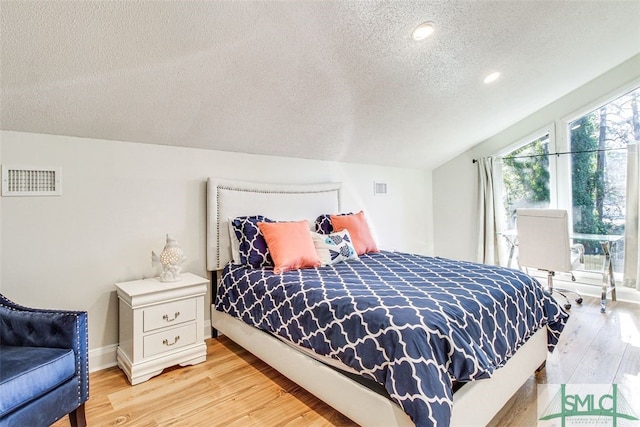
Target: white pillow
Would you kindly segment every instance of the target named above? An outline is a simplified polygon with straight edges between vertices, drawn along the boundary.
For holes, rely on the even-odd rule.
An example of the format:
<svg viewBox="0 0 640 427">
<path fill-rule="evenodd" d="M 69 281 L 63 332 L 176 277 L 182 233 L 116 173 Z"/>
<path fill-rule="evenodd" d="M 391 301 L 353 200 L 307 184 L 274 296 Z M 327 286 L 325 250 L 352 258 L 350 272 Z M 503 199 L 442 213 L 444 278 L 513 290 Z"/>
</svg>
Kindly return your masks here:
<svg viewBox="0 0 640 427">
<path fill-rule="evenodd" d="M 358 259 L 358 256 L 353 245 L 351 237 L 347 229 L 341 231 L 329 234 L 321 234 L 313 232 L 311 233 L 318 256 L 320 258 L 322 265 L 330 265 L 351 259 Z"/>
<path fill-rule="evenodd" d="M 233 264 L 241 264 L 241 258 L 239 248 L 239 240 L 234 230 L 232 222 L 234 218 L 228 218 L 228 230 L 230 239 L 231 253 L 231 260 Z"/>
</svg>

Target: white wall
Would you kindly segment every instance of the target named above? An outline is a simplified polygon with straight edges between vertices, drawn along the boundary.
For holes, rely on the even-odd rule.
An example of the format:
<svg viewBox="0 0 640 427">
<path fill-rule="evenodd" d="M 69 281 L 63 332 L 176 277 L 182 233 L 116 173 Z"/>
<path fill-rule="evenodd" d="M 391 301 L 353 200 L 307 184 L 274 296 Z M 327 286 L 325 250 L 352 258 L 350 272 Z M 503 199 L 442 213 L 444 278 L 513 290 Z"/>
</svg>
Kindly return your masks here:
<svg viewBox="0 0 640 427">
<path fill-rule="evenodd" d="M 505 130 L 437 168 L 433 172 L 434 238 L 434 252 L 440 256 L 476 261 L 477 236 L 478 232 L 476 215 L 477 207 L 477 165 L 472 163 L 473 158 L 494 156 L 502 149 L 551 123 L 555 123 L 557 136 L 565 126 L 564 121 L 568 115 L 575 113 L 599 100 L 603 100 L 619 90 L 636 82 L 640 85 L 640 54 L 604 74 Z"/>
<path fill-rule="evenodd" d="M 62 168 L 62 197 L 3 197 L 1 203 L 1 293 L 21 304 L 44 307 L 87 310 L 89 314 L 90 348 L 114 347 L 118 339 L 117 300 L 113 283 L 158 275 L 160 269 L 151 267 L 151 250 L 162 251 L 165 233 L 169 233 L 180 242 L 188 258 L 182 270 L 206 276 L 205 237 L 205 190 L 207 176 L 281 183 L 343 182 L 345 210 L 365 209 L 382 248 L 432 254 L 431 182 L 430 173 L 418 170 L 264 156 L 70 137 L 2 131 L 0 135 L 0 155 L 4 165 L 49 166 Z M 388 195 L 373 196 L 373 181 L 388 183 Z"/>
</svg>

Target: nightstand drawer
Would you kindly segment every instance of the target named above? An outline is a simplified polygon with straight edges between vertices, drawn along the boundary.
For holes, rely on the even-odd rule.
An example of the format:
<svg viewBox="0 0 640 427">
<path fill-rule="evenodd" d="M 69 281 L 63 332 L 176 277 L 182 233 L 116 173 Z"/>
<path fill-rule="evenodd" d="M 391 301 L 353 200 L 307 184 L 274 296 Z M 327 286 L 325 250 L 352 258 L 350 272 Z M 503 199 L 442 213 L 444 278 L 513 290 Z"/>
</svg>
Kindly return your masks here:
<svg viewBox="0 0 640 427">
<path fill-rule="evenodd" d="M 196 342 L 197 330 L 197 324 L 193 323 L 158 333 L 145 336 L 143 340 L 143 357 L 147 358 L 164 352 L 176 350 L 178 348 L 194 344 Z"/>
<path fill-rule="evenodd" d="M 149 332 L 161 328 L 168 327 L 194 320 L 197 312 L 196 308 L 196 299 L 191 298 L 158 305 L 153 307 L 145 308 L 143 312 L 143 332 Z"/>
</svg>

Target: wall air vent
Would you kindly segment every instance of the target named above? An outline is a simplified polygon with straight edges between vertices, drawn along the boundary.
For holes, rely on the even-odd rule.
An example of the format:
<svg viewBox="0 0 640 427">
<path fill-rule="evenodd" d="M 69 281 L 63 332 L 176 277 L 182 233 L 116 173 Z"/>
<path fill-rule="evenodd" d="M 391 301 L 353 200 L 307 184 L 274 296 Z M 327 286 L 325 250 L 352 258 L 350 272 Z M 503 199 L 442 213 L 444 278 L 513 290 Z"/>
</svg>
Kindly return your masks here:
<svg viewBox="0 0 640 427">
<path fill-rule="evenodd" d="M 19 167 L 2 165 L 2 196 L 61 196 L 61 168 L 27 167 Z"/>
<path fill-rule="evenodd" d="M 374 195 L 383 195 L 387 194 L 387 185 L 386 183 L 374 182 Z"/>
</svg>

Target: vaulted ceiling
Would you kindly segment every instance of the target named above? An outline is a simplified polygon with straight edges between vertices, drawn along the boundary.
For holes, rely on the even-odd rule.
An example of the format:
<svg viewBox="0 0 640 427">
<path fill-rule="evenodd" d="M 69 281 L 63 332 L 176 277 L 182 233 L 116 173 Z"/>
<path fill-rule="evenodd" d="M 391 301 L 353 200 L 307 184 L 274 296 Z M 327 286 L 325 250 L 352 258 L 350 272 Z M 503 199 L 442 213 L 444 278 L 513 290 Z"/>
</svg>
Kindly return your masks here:
<svg viewBox="0 0 640 427">
<path fill-rule="evenodd" d="M 640 52 L 640 1 L 469 1 L 84 1 L 1 1 L 1 93 L 0 129 L 294 157 L 423 168 L 434 167 L 518 121 Z M 410 35 L 415 25 L 431 20 L 437 31 L 424 41 L 413 41 Z M 483 77 L 495 70 L 502 74 L 493 84 L 483 84 Z"/>
</svg>

